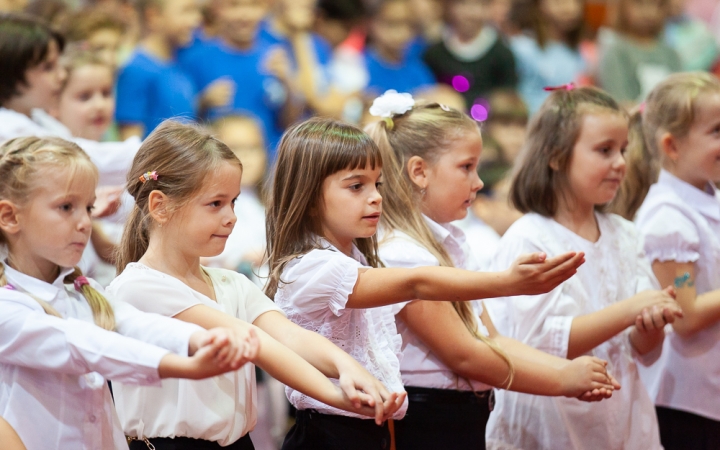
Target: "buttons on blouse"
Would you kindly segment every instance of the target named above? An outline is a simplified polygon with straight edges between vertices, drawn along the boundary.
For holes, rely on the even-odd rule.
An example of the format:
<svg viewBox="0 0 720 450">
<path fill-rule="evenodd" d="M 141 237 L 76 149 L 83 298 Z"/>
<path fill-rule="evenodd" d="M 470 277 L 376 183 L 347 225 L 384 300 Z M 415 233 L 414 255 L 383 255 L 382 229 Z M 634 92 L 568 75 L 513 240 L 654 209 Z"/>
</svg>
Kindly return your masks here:
<svg viewBox="0 0 720 450">
<path fill-rule="evenodd" d="M 90 423 L 95 423 L 97 419 L 96 416 L 91 414 L 92 415 L 89 415 L 88 419 Z"/>
<path fill-rule="evenodd" d="M 227 278 L 226 276 L 222 276 L 221 279 L 222 282 L 227 282 Z"/>
</svg>

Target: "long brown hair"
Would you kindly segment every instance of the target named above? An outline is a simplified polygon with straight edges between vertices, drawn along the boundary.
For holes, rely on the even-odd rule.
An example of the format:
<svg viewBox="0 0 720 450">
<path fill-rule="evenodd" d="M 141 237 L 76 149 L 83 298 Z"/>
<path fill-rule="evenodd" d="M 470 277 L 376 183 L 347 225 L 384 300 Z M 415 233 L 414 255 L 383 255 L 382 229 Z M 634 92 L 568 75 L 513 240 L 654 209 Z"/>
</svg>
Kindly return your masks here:
<svg viewBox="0 0 720 450">
<path fill-rule="evenodd" d="M 461 138 L 467 133 L 480 133 L 477 123 L 464 113 L 437 103 L 423 103 L 415 106 L 407 113 L 392 116 L 392 126 L 388 127 L 388 121 L 380 121 L 370 125 L 366 129 L 380 149 L 385 164 L 383 168 L 384 193 L 382 223 L 387 231 L 398 230 L 402 231 L 419 243 L 437 258 L 440 266 L 453 267 L 453 262 L 447 251 L 435 236 L 422 215 L 420 204 L 420 191 L 410 179 L 407 170 L 407 162 L 413 156 L 419 156 L 431 164 L 435 163 L 452 141 Z M 514 375 L 514 367 L 506 353 L 494 342 L 480 333 L 471 305 L 467 302 L 452 302 L 453 307 L 470 333 L 475 337 L 485 343 L 507 363 L 510 372 L 504 384 L 509 388 Z"/>
<path fill-rule="evenodd" d="M 59 138 L 20 137 L 8 141 L 0 147 L 0 200 L 8 200 L 18 204 L 23 204 L 29 200 L 33 187 L 33 181 L 38 175 L 39 170 L 45 168 L 69 168 L 71 172 L 70 179 L 73 173 L 81 168 L 91 171 L 97 182 L 97 170 L 85 152 L 75 144 Z M 80 290 L 91 308 L 95 324 L 108 330 L 115 330 L 115 320 L 112 307 L 104 296 L 89 284 L 84 284 Z M 36 297 L 30 296 L 39 303 L 47 314 L 62 317 L 50 304 Z M 74 271 L 65 277 L 64 283 L 71 284 L 83 274 L 77 266 Z M 0 287 L 7 285 L 4 263 L 0 261 Z M 0 231 L 0 245 L 7 245 L 7 237 Z"/>
<path fill-rule="evenodd" d="M 526 142 L 518 158 L 512 178 L 509 197 L 514 207 L 522 213 L 534 212 L 550 218 L 555 215 L 561 200 L 567 200 L 568 190 L 568 169 L 573 150 L 581 131 L 584 115 L 594 111 L 605 111 L 625 115 L 624 111 L 610 95 L 596 88 L 590 87 L 582 87 L 569 90 L 556 90 L 546 99 L 529 124 Z M 603 211 L 606 205 L 598 205 L 596 209 Z"/>
<path fill-rule="evenodd" d="M 280 277 L 287 262 L 321 246 L 319 240 L 321 225 L 315 213 L 321 204 L 323 182 L 329 176 L 342 170 L 362 168 L 368 165 L 374 169 L 383 165 L 378 147 L 367 134 L 353 126 L 330 119 L 313 118 L 292 127 L 283 136 L 278 147 L 277 158 L 271 178 L 266 218 L 267 252 L 270 270 L 269 279 L 265 289 L 266 294 L 272 299 L 283 281 Z M 374 237 L 354 239 L 354 243 L 373 267 L 381 267 L 377 254 L 377 241 Z"/>
<path fill-rule="evenodd" d="M 180 208 L 202 188 L 204 180 L 212 176 L 212 172 L 223 162 L 229 162 L 242 168 L 242 164 L 230 149 L 206 130 L 198 126 L 170 120 L 165 120 L 144 141 L 135 157 L 127 178 L 127 190 L 136 202 L 127 220 L 116 260 L 116 266 L 118 273 L 122 272 L 129 263 L 138 261 L 147 250 L 149 244 L 151 221 L 148 206 L 148 196 L 153 191 L 159 191 L 168 196 L 174 209 Z M 147 172 L 156 172 L 157 180 L 140 181 L 140 177 Z"/>
<path fill-rule="evenodd" d="M 627 173 L 617 197 L 611 206 L 612 210 L 631 221 L 643 202 L 652 184 L 657 181 L 663 160 L 659 145 L 661 134 L 667 132 L 679 139 L 687 135 L 695 119 L 698 99 L 704 94 L 720 92 L 720 80 L 714 75 L 704 72 L 685 72 L 671 75 L 653 89 L 648 96 L 643 106 L 636 111 L 631 120 L 630 144 L 626 153 L 627 165 Z"/>
</svg>

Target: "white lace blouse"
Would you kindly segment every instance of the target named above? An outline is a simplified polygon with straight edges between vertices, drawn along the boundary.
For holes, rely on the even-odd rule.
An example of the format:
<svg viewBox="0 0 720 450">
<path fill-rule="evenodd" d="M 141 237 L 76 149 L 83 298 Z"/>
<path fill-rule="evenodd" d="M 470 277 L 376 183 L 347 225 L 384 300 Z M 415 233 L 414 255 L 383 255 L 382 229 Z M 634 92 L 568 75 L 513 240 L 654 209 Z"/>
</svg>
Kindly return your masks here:
<svg viewBox="0 0 720 450">
<path fill-rule="evenodd" d="M 321 334 L 353 357 L 385 386 L 390 392 L 404 392 L 400 372 L 400 358 L 401 338 L 396 329 L 394 318 L 394 306 L 363 309 L 346 309 L 346 303 L 358 279 L 359 269 L 367 268 L 367 260 L 354 246 L 352 258 L 342 253 L 326 241 L 321 239 L 322 248 L 314 250 L 288 263 L 281 276 L 281 282 L 274 300 L 291 321 L 306 329 Z M 314 409 L 324 414 L 341 415 L 368 419 L 367 417 L 337 409 L 322 403 L 288 387 L 286 391 L 289 400 L 298 409 Z M 407 402 L 395 413 L 395 420 L 404 417 L 407 407 Z M 332 380 L 336 385 L 338 380 Z"/>
<path fill-rule="evenodd" d="M 402 337 L 402 358 L 400 367 L 404 385 L 409 386 L 442 389 L 484 391 L 492 388 L 480 382 L 459 377 L 434 354 L 416 334 L 412 332 L 402 320 L 396 319 L 397 327 Z M 439 266 L 439 261 L 427 249 L 402 231 L 396 230 L 391 233 L 383 233 L 380 242 L 379 254 L 386 267 L 399 267 L 410 268 L 424 266 Z M 442 243 L 456 267 L 469 270 L 478 270 L 478 265 L 473 258 L 465 241 L 465 235 L 462 230 L 451 224 L 439 224 L 426 217 L 424 217 L 438 241 Z M 472 302 L 479 329 L 487 336 L 487 331 L 478 319 L 483 310 L 482 302 Z M 397 312 L 410 302 L 406 302 L 398 305 Z"/>
<path fill-rule="evenodd" d="M 550 218 L 531 213 L 515 222 L 501 240 L 500 247 L 495 259 L 495 270 L 506 270 L 520 254 L 541 251 L 551 257 L 570 251 L 584 251 L 586 263 L 578 269 L 577 274 L 547 294 L 486 300 L 484 304 L 500 333 L 556 356 L 566 357 L 573 318 L 597 311 L 634 295 L 640 291 L 659 287 L 643 251 L 642 242 L 632 223 L 614 215 L 596 214 L 601 236 L 597 242 L 587 241 Z M 572 398 L 536 396 L 506 391 L 498 391 L 496 410 L 491 414 L 487 429 L 487 449 L 562 449 L 593 450 L 636 449 L 661 450 L 655 407 L 639 377 L 636 361 L 648 365 L 658 357 L 659 349 L 643 356 L 638 356 L 629 343 L 629 328 L 588 353 L 608 361 L 608 368 L 623 387 L 610 398 L 597 403 L 585 403 Z"/>
<path fill-rule="evenodd" d="M 643 204 L 638 212 L 636 222 L 645 240 L 645 250 L 650 261 L 675 261 L 680 263 L 693 262 L 695 266 L 695 282 L 697 295 L 720 289 L 720 192 L 708 183 L 707 191 L 702 191 L 663 170 L 657 183 L 652 186 Z M 673 333 L 664 342 L 663 353 L 658 363 L 640 372 L 656 404 L 695 413 L 720 422 L 720 323 L 716 323 L 688 338 L 683 338 Z"/>
</svg>

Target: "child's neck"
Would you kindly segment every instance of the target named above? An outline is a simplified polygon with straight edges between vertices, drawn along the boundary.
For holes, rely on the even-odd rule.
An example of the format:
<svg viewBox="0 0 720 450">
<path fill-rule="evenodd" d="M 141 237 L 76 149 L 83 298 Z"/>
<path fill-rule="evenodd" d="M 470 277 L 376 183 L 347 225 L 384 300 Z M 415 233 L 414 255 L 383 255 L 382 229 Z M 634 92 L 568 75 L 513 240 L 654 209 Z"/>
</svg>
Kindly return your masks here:
<svg viewBox="0 0 720 450">
<path fill-rule="evenodd" d="M 225 44 L 231 48 L 236 50 L 245 51 L 250 50 L 253 46 L 254 42 L 253 40 L 242 42 L 232 39 L 226 35 L 220 35 L 220 37 Z"/>
<path fill-rule="evenodd" d="M 24 115 L 30 118 L 32 117 L 32 110 L 35 109 L 35 106 L 27 104 L 27 103 L 22 95 L 16 96 L 5 102 L 2 107 L 16 112 Z"/>
<path fill-rule="evenodd" d="M 57 278 L 60 273 L 61 268 L 56 264 L 41 258 L 33 258 L 29 252 L 19 252 L 15 251 L 11 248 L 7 256 L 6 264 L 15 270 L 29 276 L 46 282 L 52 284 Z"/>
<path fill-rule="evenodd" d="M 177 244 L 177 242 L 170 242 L 165 239 L 158 232 L 158 236 L 151 237 L 147 250 L 139 262 L 162 272 L 184 281 L 191 279 L 202 279 L 202 275 L 199 256 L 189 255 L 182 250 Z"/>
<path fill-rule="evenodd" d="M 456 37 L 458 41 L 464 44 L 468 43 L 472 41 L 478 37 L 485 26 L 481 26 L 476 29 L 470 30 L 460 30 L 456 28 L 452 28 L 452 34 Z"/>
<path fill-rule="evenodd" d="M 157 33 L 152 33 L 144 38 L 141 43 L 141 47 L 148 53 L 164 61 L 174 60 L 176 48 L 169 39 L 162 35 Z"/>
<path fill-rule="evenodd" d="M 709 182 L 711 181 L 696 176 L 696 171 L 694 170 L 684 171 L 670 165 L 665 164 L 663 168 L 677 178 L 683 181 L 704 192 L 707 192 Z"/>
<path fill-rule="evenodd" d="M 586 205 L 578 205 L 576 201 L 573 205 L 569 206 L 567 202 L 561 202 L 553 218 L 557 222 L 577 235 L 591 242 L 596 242 L 600 236 L 600 232 L 595 215 L 595 205 L 590 204 Z"/>
<path fill-rule="evenodd" d="M 653 34 L 649 34 L 627 31 L 624 34 L 626 38 L 630 39 L 632 41 L 637 45 L 651 47 L 657 44 L 658 40 L 657 36 Z"/>
</svg>

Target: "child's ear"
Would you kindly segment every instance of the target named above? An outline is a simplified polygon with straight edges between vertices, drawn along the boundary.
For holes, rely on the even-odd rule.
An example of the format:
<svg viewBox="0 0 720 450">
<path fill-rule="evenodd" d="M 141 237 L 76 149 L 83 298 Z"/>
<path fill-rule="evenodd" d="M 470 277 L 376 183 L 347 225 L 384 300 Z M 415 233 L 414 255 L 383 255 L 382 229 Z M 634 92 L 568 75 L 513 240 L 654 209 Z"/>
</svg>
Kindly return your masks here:
<svg viewBox="0 0 720 450">
<path fill-rule="evenodd" d="M 659 139 L 659 148 L 662 153 L 674 162 L 678 159 L 679 155 L 676 138 L 672 134 L 668 132 L 664 132 Z"/>
<path fill-rule="evenodd" d="M 415 184 L 418 188 L 423 189 L 427 188 L 428 181 L 427 178 L 427 173 L 428 166 L 425 160 L 419 156 L 412 156 L 407 163 L 407 169 L 410 180 Z"/>
<path fill-rule="evenodd" d="M 169 219 L 169 212 L 170 210 L 169 199 L 165 194 L 158 190 L 153 190 L 148 197 L 148 208 L 149 214 L 157 224 L 162 225 L 166 223 Z"/>
<path fill-rule="evenodd" d="M 0 203 L 0 230 L 7 234 L 15 234 L 20 231 L 20 222 L 18 218 L 18 209 L 16 205 L 8 200 L 2 200 Z"/>
</svg>

